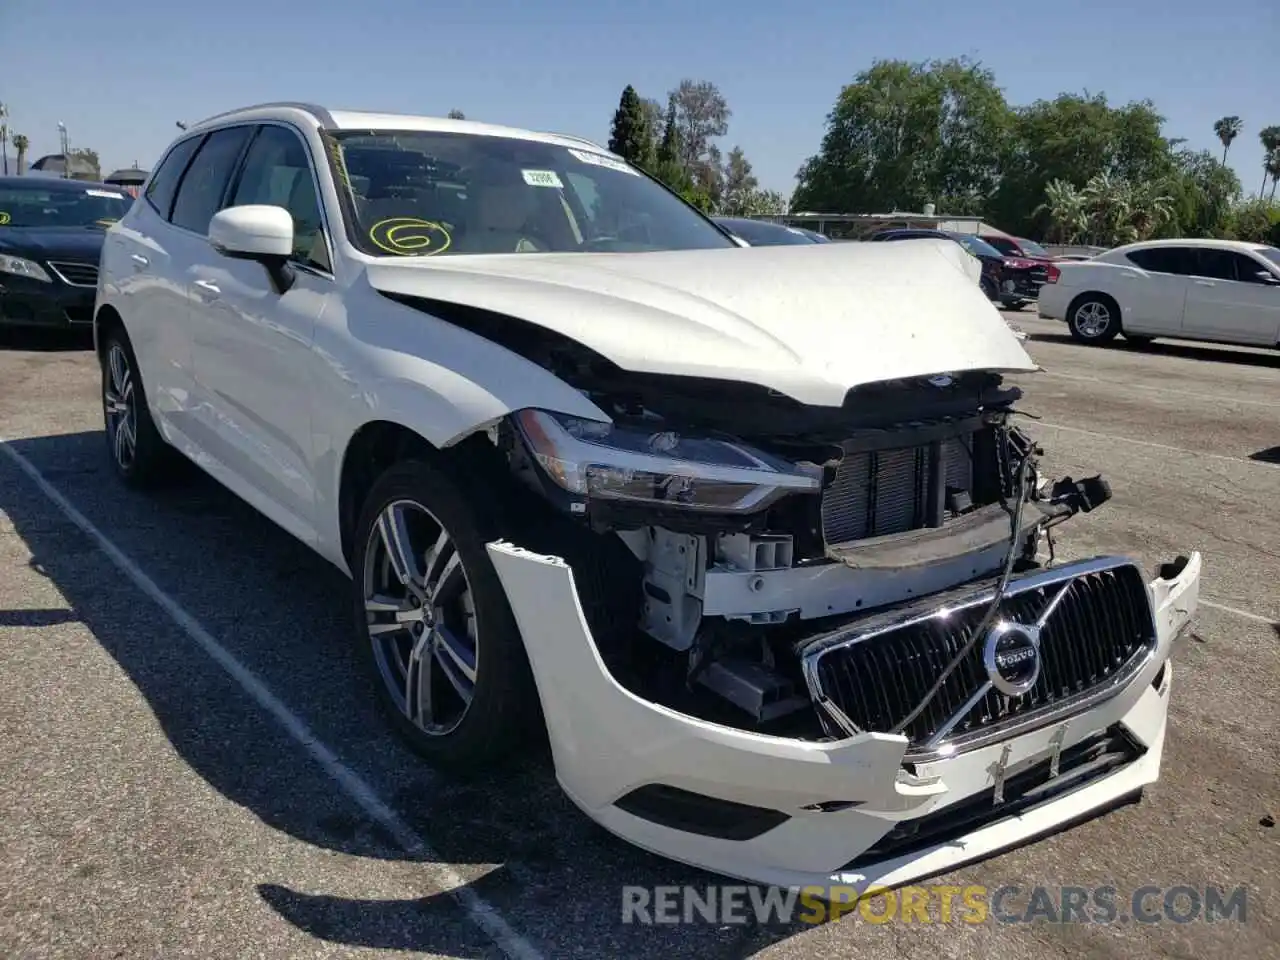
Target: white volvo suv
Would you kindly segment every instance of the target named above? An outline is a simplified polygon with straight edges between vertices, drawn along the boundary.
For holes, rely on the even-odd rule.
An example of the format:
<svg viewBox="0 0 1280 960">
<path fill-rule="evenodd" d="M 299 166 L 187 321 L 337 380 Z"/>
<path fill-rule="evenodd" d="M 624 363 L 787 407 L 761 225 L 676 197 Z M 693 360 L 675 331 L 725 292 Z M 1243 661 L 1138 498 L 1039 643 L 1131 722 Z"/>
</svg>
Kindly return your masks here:
<svg viewBox="0 0 1280 960">
<path fill-rule="evenodd" d="M 175 454 L 185 456 L 352 578 L 353 632 L 395 726 L 435 764 L 492 764 L 546 731 L 561 786 L 589 817 L 643 848 L 732 876 L 796 887 L 903 882 L 994 851 L 1131 796 L 1158 777 L 1171 684 L 1170 647 L 1197 607 L 1201 560 L 1197 552 L 1164 563 L 1152 581 L 1122 556 L 1042 566 L 1037 549 L 1047 529 L 1108 499 L 1106 481 L 1040 478 L 1035 445 L 1013 425 L 1020 391 L 1002 378 L 1037 368 L 968 274 L 967 254 L 951 242 L 744 248 L 658 183 L 592 142 L 473 123 L 273 104 L 232 112 L 191 127 L 163 156 L 139 201 L 107 237 L 95 318 L 109 454 L 122 481 L 139 486 L 162 480 Z"/>
</svg>

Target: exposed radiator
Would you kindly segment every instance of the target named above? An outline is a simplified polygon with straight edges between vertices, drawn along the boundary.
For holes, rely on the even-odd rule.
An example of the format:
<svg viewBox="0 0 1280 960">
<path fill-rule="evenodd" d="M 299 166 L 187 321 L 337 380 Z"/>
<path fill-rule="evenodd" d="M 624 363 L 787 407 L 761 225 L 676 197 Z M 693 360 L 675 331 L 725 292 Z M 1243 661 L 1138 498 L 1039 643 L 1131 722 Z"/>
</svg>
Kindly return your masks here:
<svg viewBox="0 0 1280 960">
<path fill-rule="evenodd" d="M 822 527 L 825 542 L 832 544 L 872 537 L 903 533 L 931 525 L 931 500 L 934 491 L 931 447 L 922 446 L 847 454 L 838 466 L 833 481 L 823 493 L 821 509 Z M 955 497 L 969 498 L 973 494 L 975 433 L 941 441 L 938 464 L 945 480 L 947 494 L 938 521 L 943 522 L 951 516 L 958 501 Z"/>
</svg>

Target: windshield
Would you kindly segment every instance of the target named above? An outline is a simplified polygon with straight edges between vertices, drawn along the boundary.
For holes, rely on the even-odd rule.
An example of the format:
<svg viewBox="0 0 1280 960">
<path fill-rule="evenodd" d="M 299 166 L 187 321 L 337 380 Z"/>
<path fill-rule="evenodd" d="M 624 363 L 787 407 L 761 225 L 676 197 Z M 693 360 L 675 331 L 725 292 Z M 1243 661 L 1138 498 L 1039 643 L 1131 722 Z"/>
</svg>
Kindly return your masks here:
<svg viewBox="0 0 1280 960">
<path fill-rule="evenodd" d="M 92 187 L 82 189 L 50 188 L 39 184 L 34 176 L 32 186 L 0 186 L 0 227 L 17 228 L 57 228 L 104 227 L 124 216 L 133 201 L 122 192 Z"/>
<path fill-rule="evenodd" d="M 1280 267 L 1280 249 L 1272 246 L 1263 246 L 1265 247 L 1255 248 L 1255 252 L 1259 253 L 1260 255 Z"/>
<path fill-rule="evenodd" d="M 579 148 L 513 138 L 441 132 L 352 132 L 331 135 L 335 174 L 346 187 L 343 198 L 350 240 L 362 251 L 373 256 L 422 256 L 507 253 L 633 252 L 736 247 L 733 242 L 682 200 L 626 163 L 584 145 Z"/>
<path fill-rule="evenodd" d="M 975 256 L 1002 257 L 1001 253 L 989 244 L 973 235 L 963 234 L 950 234 L 953 238 Z"/>
<path fill-rule="evenodd" d="M 814 242 L 811 238 L 799 231 L 782 225 L 746 219 L 727 218 L 718 220 L 721 225 L 754 246 L 773 245 L 808 245 Z"/>
<path fill-rule="evenodd" d="M 1024 253 L 1030 256 L 1047 258 L 1051 256 L 1046 249 L 1033 241 L 1025 239 L 1019 239 L 1019 243 Z"/>
</svg>

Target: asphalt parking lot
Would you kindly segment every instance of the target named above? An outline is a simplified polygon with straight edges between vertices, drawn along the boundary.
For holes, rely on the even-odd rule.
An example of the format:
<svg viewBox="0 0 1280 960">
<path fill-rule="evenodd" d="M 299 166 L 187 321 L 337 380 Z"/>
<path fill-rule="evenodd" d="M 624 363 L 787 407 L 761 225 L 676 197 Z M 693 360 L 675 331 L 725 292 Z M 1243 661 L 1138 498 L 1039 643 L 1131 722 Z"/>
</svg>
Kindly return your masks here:
<svg viewBox="0 0 1280 960">
<path fill-rule="evenodd" d="M 1080 347 L 1029 311 L 1015 316 L 1045 372 L 1025 379 L 1027 429 L 1044 442 L 1049 470 L 1078 477 L 1101 471 L 1113 482 L 1114 501 L 1059 530 L 1058 557 L 1127 552 L 1153 565 L 1196 548 L 1206 557 L 1199 616 L 1175 653 L 1173 704 L 1162 778 L 1139 803 L 938 880 L 958 886 L 1115 886 L 1121 900 L 1143 886 L 1247 887 L 1244 922 L 1065 924 L 870 923 L 854 916 L 826 925 L 625 925 L 621 921 L 622 886 L 715 883 L 713 878 L 639 852 L 596 829 L 559 794 L 545 756 L 492 779 L 456 783 L 433 773 L 386 734 L 350 647 L 346 582 L 331 568 L 206 479 L 149 498 L 122 491 L 109 474 L 102 443 L 97 371 L 89 351 L 59 341 L 0 332 L 0 429 L 13 456 L 0 457 L 0 957 L 327 957 L 331 956 L 821 958 L 1265 957 L 1280 953 L 1280 575 L 1280 353 L 1159 342 L 1145 349 Z"/>
</svg>

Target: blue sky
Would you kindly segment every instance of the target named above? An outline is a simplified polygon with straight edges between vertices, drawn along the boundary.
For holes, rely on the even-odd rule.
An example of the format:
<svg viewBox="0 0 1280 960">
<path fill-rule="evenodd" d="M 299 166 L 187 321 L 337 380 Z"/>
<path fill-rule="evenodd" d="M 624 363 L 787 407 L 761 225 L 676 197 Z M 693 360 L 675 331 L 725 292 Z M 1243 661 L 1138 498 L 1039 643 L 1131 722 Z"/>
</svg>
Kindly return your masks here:
<svg viewBox="0 0 1280 960">
<path fill-rule="evenodd" d="M 1168 119 L 1167 132 L 1221 154 L 1211 124 L 1223 114 L 1239 114 L 1246 126 L 1228 155 L 1247 191 L 1257 192 L 1262 176 L 1258 129 L 1280 121 L 1276 66 L 1280 58 L 1280 1 L 1236 0 L 1222 4 L 1191 0 L 1053 0 L 1025 3 L 836 0 L 792 6 L 772 0 L 450 0 L 303 0 L 219 0 L 210 4 L 188 0 L 0 0 L 0 101 L 10 104 L 10 128 L 31 138 L 33 156 L 57 151 L 57 122 L 66 122 L 72 145 L 97 148 L 105 170 L 138 162 L 148 169 L 176 132 L 176 120 L 193 121 L 232 107 L 269 100 L 302 99 L 333 106 L 435 114 L 457 107 L 473 119 L 572 133 L 603 141 L 623 85 L 660 100 L 683 76 L 717 82 L 734 112 L 724 149 L 740 143 L 764 185 L 790 194 L 797 167 L 818 148 L 826 117 L 841 87 L 876 58 L 922 59 L 967 55 L 991 66 L 1011 103 L 1023 103 L 1065 91 L 1105 92 L 1113 103 L 1150 97 Z"/>
</svg>

